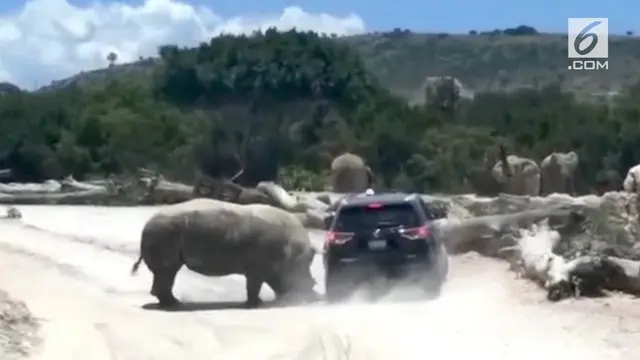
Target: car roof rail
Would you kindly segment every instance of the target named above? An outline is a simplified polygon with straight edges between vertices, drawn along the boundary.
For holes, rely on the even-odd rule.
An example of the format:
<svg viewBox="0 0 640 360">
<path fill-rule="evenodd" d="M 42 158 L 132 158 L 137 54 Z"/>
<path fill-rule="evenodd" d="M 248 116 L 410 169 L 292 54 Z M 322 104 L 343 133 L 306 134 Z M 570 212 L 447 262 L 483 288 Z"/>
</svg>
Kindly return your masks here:
<svg viewBox="0 0 640 360">
<path fill-rule="evenodd" d="M 408 194 L 404 199 L 404 201 L 408 201 L 414 199 L 412 198 L 417 198 L 419 197 L 417 193 L 410 193 L 412 194 Z"/>
</svg>

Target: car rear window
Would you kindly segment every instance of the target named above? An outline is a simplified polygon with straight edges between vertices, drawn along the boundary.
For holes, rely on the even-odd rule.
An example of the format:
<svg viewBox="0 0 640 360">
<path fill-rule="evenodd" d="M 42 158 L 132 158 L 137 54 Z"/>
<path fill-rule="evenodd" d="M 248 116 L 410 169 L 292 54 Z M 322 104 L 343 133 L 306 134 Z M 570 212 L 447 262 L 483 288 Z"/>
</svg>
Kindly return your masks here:
<svg viewBox="0 0 640 360">
<path fill-rule="evenodd" d="M 335 222 L 334 230 L 340 232 L 353 232 L 379 228 L 379 227 L 392 226 L 416 227 L 421 225 L 419 217 L 412 205 L 407 203 L 401 204 L 385 204 L 370 206 L 361 206 L 342 208 Z"/>
</svg>

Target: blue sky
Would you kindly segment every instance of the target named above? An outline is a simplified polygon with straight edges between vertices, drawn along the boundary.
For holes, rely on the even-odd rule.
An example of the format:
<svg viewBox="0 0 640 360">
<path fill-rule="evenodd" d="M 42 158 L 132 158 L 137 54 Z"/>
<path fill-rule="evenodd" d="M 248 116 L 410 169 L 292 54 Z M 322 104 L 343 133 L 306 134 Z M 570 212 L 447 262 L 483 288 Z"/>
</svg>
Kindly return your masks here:
<svg viewBox="0 0 640 360">
<path fill-rule="evenodd" d="M 170 43 L 189 47 L 222 32 L 245 33 L 273 26 L 284 28 L 296 27 L 311 30 L 340 34 L 352 34 L 364 31 L 390 30 L 396 27 L 421 32 L 466 33 L 470 30 L 484 31 L 524 25 L 530 25 L 544 32 L 567 33 L 567 17 L 609 17 L 609 33 L 624 34 L 629 29 L 640 36 L 640 24 L 636 19 L 640 4 L 632 0 L 610 0 L 606 3 L 594 0 L 538 0 L 534 2 L 523 2 L 500 0 L 473 1 L 469 0 L 349 0 L 261 0 L 132 0 L 32 0 L 28 3 L 24 0 L 0 0 L 0 81 L 9 81 L 27 88 L 35 88 L 82 71 L 101 68 L 108 65 L 106 57 L 110 52 L 117 53 L 119 62 L 132 62 L 140 57 L 156 56 L 158 46 Z M 109 2 L 118 6 L 103 6 Z"/>
<path fill-rule="evenodd" d="M 507 27 L 523 24 L 531 25 L 541 30 L 557 32 L 566 32 L 567 17 L 608 17 L 610 33 L 623 33 L 629 29 L 640 33 L 640 22 L 638 18 L 640 11 L 640 3 L 633 0 L 581 0 L 539 0 L 535 1 L 487 0 L 478 1 L 464 0 L 392 0 L 297 0 L 293 2 L 286 0 L 188 0 L 192 4 L 204 4 L 223 17 L 281 11 L 287 6 L 297 5 L 308 12 L 324 12 L 336 15 L 341 14 L 355 13 L 363 18 L 368 29 L 382 30 L 397 27 L 408 28 L 418 31 L 466 32 L 471 29 L 484 30 Z M 0 7 L 1 12 L 16 10 L 24 4 L 25 0 L 1 0 Z M 75 5 L 85 5 L 95 0 L 70 0 Z M 143 0 L 118 0 L 132 4 L 140 4 Z"/>
</svg>

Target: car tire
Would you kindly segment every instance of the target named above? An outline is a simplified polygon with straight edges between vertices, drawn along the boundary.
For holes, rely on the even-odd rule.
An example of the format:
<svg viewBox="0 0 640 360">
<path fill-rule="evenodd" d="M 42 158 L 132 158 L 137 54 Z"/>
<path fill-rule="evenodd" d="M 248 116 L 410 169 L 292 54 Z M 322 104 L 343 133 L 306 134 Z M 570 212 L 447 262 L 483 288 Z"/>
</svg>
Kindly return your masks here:
<svg viewBox="0 0 640 360">
<path fill-rule="evenodd" d="M 326 299 L 328 303 L 337 303 L 342 302 L 346 300 L 351 296 L 353 292 L 351 284 L 347 281 L 342 278 L 339 273 L 327 271 L 325 279 L 325 293 Z"/>
<path fill-rule="evenodd" d="M 431 290 L 438 298 L 440 295 L 443 287 L 446 282 L 448 276 L 449 268 L 449 260 L 448 253 L 443 243 L 439 243 L 434 261 L 433 278 L 430 291 Z"/>
<path fill-rule="evenodd" d="M 427 299 L 433 299 L 440 296 L 448 275 L 449 266 L 448 259 L 448 254 L 443 244 L 437 244 L 436 251 L 430 261 L 429 269 L 426 273 L 426 279 L 424 279 L 424 294 Z"/>
<path fill-rule="evenodd" d="M 440 280 L 434 277 L 427 281 L 427 285 L 425 286 L 424 293 L 426 298 L 429 299 L 433 299 L 437 298 L 441 295 L 443 284 Z"/>
</svg>

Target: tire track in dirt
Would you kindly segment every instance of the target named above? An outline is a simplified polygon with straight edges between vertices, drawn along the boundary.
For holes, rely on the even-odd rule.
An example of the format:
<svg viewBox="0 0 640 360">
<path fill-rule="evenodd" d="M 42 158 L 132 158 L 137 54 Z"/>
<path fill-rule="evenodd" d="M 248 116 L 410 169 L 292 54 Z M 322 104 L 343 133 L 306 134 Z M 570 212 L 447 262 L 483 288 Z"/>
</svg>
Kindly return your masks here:
<svg viewBox="0 0 640 360">
<path fill-rule="evenodd" d="M 80 359 L 113 360 L 110 347 L 115 347 L 112 351 L 118 355 L 120 360 L 155 359 L 174 359 L 183 355 L 192 355 L 196 358 L 212 358 L 219 350 L 215 329 L 210 323 L 201 322 L 196 319 L 168 314 L 153 314 L 118 302 L 115 297 L 99 292 L 89 291 L 86 285 L 56 271 L 32 257 L 7 253 L 0 250 L 0 272 L 3 276 L 0 280 L 0 286 L 17 297 L 25 300 L 28 306 L 39 318 L 43 318 L 42 331 L 44 338 L 44 346 L 33 358 L 39 360 L 71 360 Z M 96 328 L 95 324 L 107 324 L 112 331 L 120 336 L 116 341 L 107 342 L 100 328 Z"/>
</svg>

